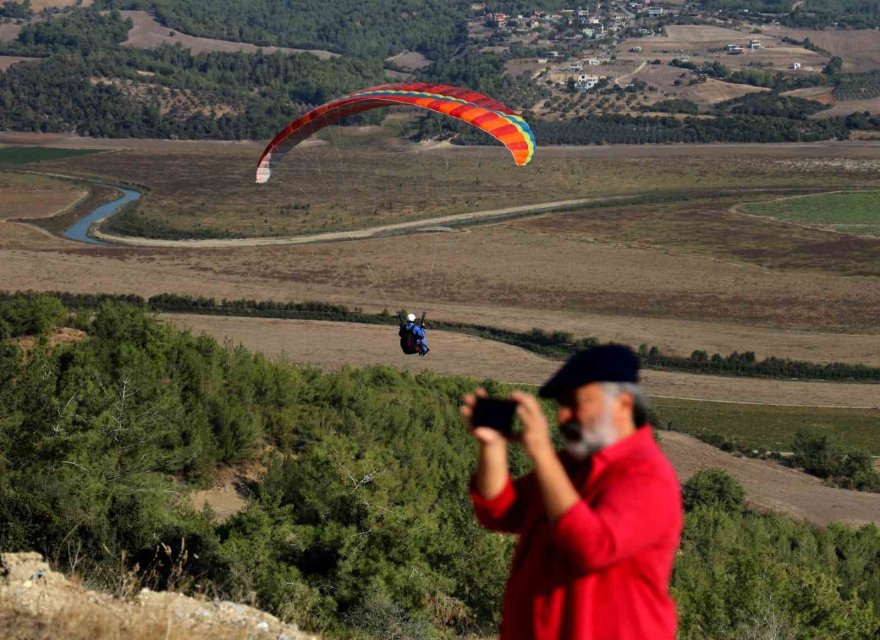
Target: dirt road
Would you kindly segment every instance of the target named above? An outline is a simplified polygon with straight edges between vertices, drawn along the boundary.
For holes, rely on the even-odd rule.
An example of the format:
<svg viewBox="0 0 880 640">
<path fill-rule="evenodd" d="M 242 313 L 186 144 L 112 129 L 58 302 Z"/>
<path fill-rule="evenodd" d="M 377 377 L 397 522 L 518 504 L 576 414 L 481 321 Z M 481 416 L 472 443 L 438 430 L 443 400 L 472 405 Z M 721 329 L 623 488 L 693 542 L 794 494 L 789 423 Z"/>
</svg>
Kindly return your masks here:
<svg viewBox="0 0 880 640">
<path fill-rule="evenodd" d="M 95 237 L 109 243 L 132 246 L 153 247 L 218 248 L 289 245 L 299 245 L 354 240 L 393 235 L 428 229 L 434 229 L 438 226 L 507 218 L 517 216 L 552 212 L 598 202 L 599 198 L 589 198 L 549 202 L 541 204 L 510 207 L 442 216 L 414 221 L 345 231 L 310 234 L 284 237 L 268 237 L 229 239 L 191 240 L 165 240 L 161 239 L 114 235 L 101 230 L 100 226 L 92 232 Z M 616 198 L 604 198 L 600 200 L 613 200 Z"/>
</svg>

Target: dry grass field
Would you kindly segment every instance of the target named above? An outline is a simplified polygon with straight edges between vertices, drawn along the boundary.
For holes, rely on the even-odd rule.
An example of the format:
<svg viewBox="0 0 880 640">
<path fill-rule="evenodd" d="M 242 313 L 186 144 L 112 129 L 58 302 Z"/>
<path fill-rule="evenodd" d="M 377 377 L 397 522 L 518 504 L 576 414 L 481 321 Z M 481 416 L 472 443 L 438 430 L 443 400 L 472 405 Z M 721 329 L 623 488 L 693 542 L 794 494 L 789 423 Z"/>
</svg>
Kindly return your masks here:
<svg viewBox="0 0 880 640">
<path fill-rule="evenodd" d="M 26 219 L 31 218 L 35 219 L 53 216 L 73 206 L 88 195 L 87 190 L 70 182 L 37 176 L 0 171 L 0 221 L 11 218 Z"/>
<path fill-rule="evenodd" d="M 295 49 L 271 46 L 260 47 L 252 44 L 200 37 L 191 36 L 159 24 L 152 15 L 144 11 L 128 10 L 121 12 L 123 16 L 132 20 L 134 25 L 123 45 L 139 48 L 150 49 L 156 48 L 163 44 L 173 45 L 178 43 L 195 54 L 207 52 L 233 52 L 254 53 L 258 51 L 269 53 L 280 51 L 287 53 L 299 53 L 308 52 L 321 59 L 327 59 L 339 55 L 323 50 L 311 50 Z"/>
<path fill-rule="evenodd" d="M 541 385 L 562 364 L 510 345 L 445 331 L 429 331 L 429 341 L 432 351 L 426 358 L 406 356 L 397 349 L 396 327 L 332 322 L 167 314 L 163 317 L 179 328 L 210 335 L 221 342 L 227 340 L 275 358 L 286 358 L 293 362 L 312 365 L 331 370 L 347 366 L 385 365 L 415 372 L 426 371 L 520 384 Z M 659 371 L 644 371 L 643 378 L 645 388 L 651 396 L 770 405 L 833 407 L 880 407 L 880 397 L 871 400 L 868 385 L 766 380 L 709 376 Z"/>
<path fill-rule="evenodd" d="M 725 163 L 706 162 L 703 153 L 718 153 L 719 146 L 687 153 L 675 163 L 628 157 L 626 148 L 610 154 L 544 149 L 527 168 L 515 167 L 504 149 L 497 146 L 464 149 L 387 141 L 383 133 L 367 127 L 364 131 L 329 132 L 332 144 L 305 145 L 294 150 L 278 168 L 268 185 L 254 185 L 253 174 L 258 153 L 252 146 L 171 144 L 158 148 L 125 151 L 45 164 L 59 171 L 145 185 L 151 192 L 139 208 L 144 217 L 158 224 L 192 234 L 208 231 L 227 233 L 234 237 L 281 236 L 375 226 L 452 214 L 571 199 L 641 193 L 737 188 L 862 185 L 873 180 L 869 173 L 857 170 L 825 174 L 759 157 L 760 153 L 726 154 Z M 794 147 L 779 154 L 797 156 L 810 147 Z"/>
<path fill-rule="evenodd" d="M 819 47 L 828 51 L 833 55 L 841 57 L 844 71 L 859 73 L 869 71 L 880 68 L 880 33 L 873 30 L 838 30 L 832 29 L 818 30 L 794 29 L 770 25 L 762 28 L 765 34 L 777 38 L 787 37 L 798 40 L 808 38 Z"/>
<path fill-rule="evenodd" d="M 810 87 L 786 92 L 782 95 L 802 98 L 815 101 L 829 106 L 829 108 L 814 114 L 810 117 L 817 119 L 833 117 L 843 117 L 854 113 L 866 111 L 873 114 L 880 113 L 880 98 L 861 100 L 837 100 L 833 94 L 834 88 L 829 86 L 821 86 L 819 87 Z"/>
<path fill-rule="evenodd" d="M 714 104 L 746 95 L 751 93 L 768 91 L 768 89 L 746 85 L 730 83 L 710 78 L 696 84 L 689 84 L 690 80 L 696 77 L 694 73 L 686 69 L 678 68 L 667 65 L 652 65 L 648 64 L 632 75 L 631 80 L 641 80 L 651 86 L 659 88 L 659 92 L 648 94 L 650 102 L 674 98 L 690 100 L 707 109 Z"/>
<path fill-rule="evenodd" d="M 838 117 L 842 117 L 854 113 L 866 111 L 873 114 L 880 114 L 880 98 L 865 100 L 856 100 L 840 101 L 835 104 L 829 109 L 821 111 L 813 116 L 817 118 Z"/>
<path fill-rule="evenodd" d="M 880 160 L 876 144 L 830 144 L 564 148 L 544 150 L 534 174 L 561 189 L 531 185 L 516 185 L 527 196 L 556 196 L 565 185 L 623 190 L 664 181 L 678 188 L 744 190 L 713 199 L 705 195 L 689 201 L 589 210 L 477 226 L 454 233 L 435 233 L 293 247 L 248 247 L 210 250 L 85 247 L 53 238 L 21 225 L 9 225 L 0 238 L 0 279 L 8 288 L 153 295 L 169 291 L 234 299 L 321 300 L 376 310 L 426 307 L 433 317 L 517 328 L 563 329 L 578 335 L 651 344 L 685 355 L 697 348 L 726 354 L 734 350 L 817 361 L 877 362 L 880 351 L 880 287 L 876 273 L 877 245 L 867 240 L 740 215 L 730 210 L 735 201 L 776 197 L 791 189 L 877 186 Z M 171 189 L 178 177 L 163 175 L 161 161 L 189 162 L 209 175 L 229 158 L 250 175 L 249 158 L 255 146 L 181 143 L 169 146 L 140 141 L 119 142 L 141 148 L 85 157 L 52 167 L 94 173 L 125 169 L 130 180 L 151 185 L 145 201 L 160 200 L 176 208 Z M 456 162 L 473 163 L 498 152 L 487 148 L 443 151 Z M 205 202 L 231 201 L 235 190 L 224 191 L 217 182 L 218 193 L 197 184 Z M 191 199 L 189 183 L 180 183 L 178 194 Z M 156 149 L 175 149 L 151 160 L 151 144 Z"/>
</svg>

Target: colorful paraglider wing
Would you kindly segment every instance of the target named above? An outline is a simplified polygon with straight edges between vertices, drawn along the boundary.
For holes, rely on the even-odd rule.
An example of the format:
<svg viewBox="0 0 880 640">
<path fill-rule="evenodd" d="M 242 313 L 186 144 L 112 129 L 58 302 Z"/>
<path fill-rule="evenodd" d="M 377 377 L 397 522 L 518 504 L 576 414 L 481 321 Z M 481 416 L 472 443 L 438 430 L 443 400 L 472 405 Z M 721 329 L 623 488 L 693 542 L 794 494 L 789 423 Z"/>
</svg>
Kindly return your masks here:
<svg viewBox="0 0 880 640">
<path fill-rule="evenodd" d="M 256 176 L 257 183 L 264 183 L 269 180 L 272 170 L 292 148 L 322 128 L 357 113 L 398 104 L 415 106 L 444 114 L 468 123 L 484 131 L 502 143 L 512 154 L 516 165 L 523 166 L 531 160 L 535 149 L 534 135 L 525 120 L 501 103 L 487 96 L 471 91 L 446 85 L 436 85 L 424 83 L 407 83 L 383 85 L 354 92 L 316 108 L 291 123 L 272 140 L 264 151 L 259 160 Z"/>
</svg>

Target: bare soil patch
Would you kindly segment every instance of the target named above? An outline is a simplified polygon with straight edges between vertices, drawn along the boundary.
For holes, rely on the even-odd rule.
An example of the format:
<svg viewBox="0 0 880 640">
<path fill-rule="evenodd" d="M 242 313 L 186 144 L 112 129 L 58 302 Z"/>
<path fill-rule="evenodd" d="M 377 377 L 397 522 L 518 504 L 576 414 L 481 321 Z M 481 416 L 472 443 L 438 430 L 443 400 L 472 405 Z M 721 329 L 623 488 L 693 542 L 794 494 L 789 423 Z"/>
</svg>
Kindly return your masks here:
<svg viewBox="0 0 880 640">
<path fill-rule="evenodd" d="M 769 89 L 725 82 L 720 80 L 708 79 L 706 81 L 698 84 L 683 87 L 679 94 L 681 98 L 692 100 L 697 103 L 713 105 L 724 101 L 731 100 L 749 94 L 769 91 Z"/>
<path fill-rule="evenodd" d="M 815 87 L 807 87 L 782 93 L 785 96 L 796 97 L 815 101 L 823 104 L 832 105 L 837 102 L 833 95 L 834 87 L 828 86 L 819 86 Z"/>
<path fill-rule="evenodd" d="M 751 93 L 769 91 L 764 88 L 725 82 L 711 78 L 695 84 L 688 83 L 697 76 L 689 70 L 665 65 L 646 64 L 643 68 L 633 75 L 634 79 L 640 80 L 658 88 L 661 92 L 649 94 L 650 101 L 654 102 L 672 97 L 677 98 L 691 100 L 705 107 Z"/>
<path fill-rule="evenodd" d="M 399 351 L 396 327 L 331 322 L 284 320 L 167 314 L 163 317 L 179 327 L 198 333 L 207 333 L 222 342 L 227 339 L 272 357 L 285 357 L 296 363 L 313 365 L 332 370 L 347 366 L 385 365 L 412 371 L 431 371 L 435 373 L 534 385 L 542 385 L 559 367 L 561 362 L 543 358 L 517 347 L 451 332 L 429 331 L 430 354 L 426 357 L 406 356 Z M 716 401 L 805 406 L 864 407 L 868 401 L 868 385 L 785 381 L 709 376 L 651 370 L 643 372 L 644 386 L 650 395 Z M 880 407 L 880 396 L 875 402 Z"/>
<path fill-rule="evenodd" d="M 409 71 L 419 70 L 430 66 L 431 61 L 419 52 L 405 51 L 385 59 L 385 62 Z"/>
<path fill-rule="evenodd" d="M 213 488 L 196 491 L 189 494 L 190 501 L 196 509 L 201 510 L 205 504 L 209 506 L 216 520 L 221 522 L 245 508 L 247 498 L 251 495 L 260 478 L 264 474 L 266 469 L 257 463 L 250 463 L 234 468 L 220 468 L 213 474 Z"/>
<path fill-rule="evenodd" d="M 604 342 L 616 342 L 636 346 L 642 343 L 657 347 L 664 353 L 688 357 L 696 348 L 725 355 L 733 351 L 754 351 L 758 360 L 773 356 L 822 363 L 840 362 L 880 366 L 880 335 L 829 333 L 769 329 L 755 326 L 645 317 L 557 311 L 552 313 L 537 309 L 517 309 L 514 313 L 493 306 L 432 305 L 434 319 L 489 325 L 516 331 L 526 331 L 537 328 L 547 331 L 566 331 L 578 337 L 593 336 Z"/>
<path fill-rule="evenodd" d="M 796 46 L 778 46 L 739 55 L 730 55 L 723 53 L 698 54 L 691 57 L 690 61 L 699 64 L 718 61 L 733 70 L 744 69 L 770 70 L 787 72 L 792 75 L 817 73 L 821 71 L 830 59 L 819 53 Z M 799 62 L 801 68 L 795 71 L 792 66 Z"/>
<path fill-rule="evenodd" d="M 15 56 L 8 56 L 0 55 L 0 72 L 5 71 L 14 65 L 23 62 L 38 60 L 38 58 L 25 57 Z"/>
<path fill-rule="evenodd" d="M 675 47 L 691 47 L 695 45 L 706 46 L 724 46 L 729 43 L 733 43 L 746 38 L 752 37 L 769 42 L 769 38 L 758 36 L 753 36 L 747 31 L 709 25 L 669 25 L 665 27 L 667 37 L 652 37 L 639 39 L 640 43 L 652 43 L 652 48 L 656 48 L 662 43 Z"/>
<path fill-rule="evenodd" d="M 85 332 L 71 327 L 61 327 L 55 329 L 48 338 L 48 342 L 50 346 L 54 347 L 59 345 L 74 344 L 83 340 L 86 336 Z M 37 344 L 38 336 L 23 336 L 16 339 L 15 341 L 25 354 L 29 351 Z"/>
<path fill-rule="evenodd" d="M 207 52 L 232 52 L 255 53 L 261 51 L 267 53 L 282 52 L 291 54 L 302 53 L 309 53 L 321 59 L 327 59 L 339 55 L 328 51 L 299 49 L 271 46 L 260 46 L 247 43 L 235 42 L 187 35 L 159 24 L 152 15 L 144 11 L 127 10 L 121 12 L 123 16 L 132 20 L 134 25 L 123 45 L 139 48 L 152 49 L 164 44 L 173 45 L 177 43 L 196 54 Z"/>
<path fill-rule="evenodd" d="M 8 42 L 16 39 L 23 26 L 12 22 L 0 22 L 0 42 Z"/>
<path fill-rule="evenodd" d="M 39 13 L 46 9 L 60 9 L 77 6 L 86 8 L 93 4 L 93 0 L 30 0 L 30 2 L 32 13 Z"/>
</svg>

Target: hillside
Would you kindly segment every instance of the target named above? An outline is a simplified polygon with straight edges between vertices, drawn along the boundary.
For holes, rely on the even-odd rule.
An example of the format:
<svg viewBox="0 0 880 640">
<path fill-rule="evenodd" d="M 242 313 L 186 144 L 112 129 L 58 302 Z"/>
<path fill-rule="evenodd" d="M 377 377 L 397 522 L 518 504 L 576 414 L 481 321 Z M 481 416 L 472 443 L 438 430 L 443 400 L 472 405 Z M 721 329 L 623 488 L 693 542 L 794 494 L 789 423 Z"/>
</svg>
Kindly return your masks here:
<svg viewBox="0 0 880 640">
<path fill-rule="evenodd" d="M 20 557 L 2 624 L 52 634 L 53 624 L 79 624 L 77 617 L 27 613 L 29 593 L 38 605 L 60 604 L 54 593 L 73 593 L 85 613 L 139 610 L 164 612 L 162 632 L 169 638 L 177 621 L 238 617 L 278 629 L 276 620 L 243 608 L 202 599 L 247 603 L 325 637 L 372 640 L 488 636 L 496 626 L 513 539 L 485 532 L 475 523 L 465 492 L 473 464 L 473 447 L 456 408 L 461 395 L 475 380 L 375 367 L 327 373 L 289 363 L 269 361 L 246 350 L 174 330 L 149 316 L 142 307 L 95 299 L 96 309 L 71 312 L 50 296 L 19 296 L 0 302 L 0 330 L 5 337 L 43 335 L 24 356 L 13 341 L 0 341 L 0 447 L 4 452 L 0 483 L 13 489 L 0 494 L 0 546 L 11 551 L 48 550 L 54 570 L 84 577 L 89 588 L 111 594 L 138 595 L 143 608 L 86 592 L 45 571 L 34 556 Z M 710 496 L 692 503 L 672 584 L 684 636 L 723 640 L 720 622 L 743 638 L 758 631 L 751 610 L 776 617 L 796 633 L 808 628 L 819 637 L 871 638 L 880 625 L 874 614 L 880 592 L 880 530 L 870 524 L 857 529 L 834 523 L 822 529 L 787 517 L 714 504 Z M 255 481 L 246 508 L 219 523 L 212 510 L 194 511 L 190 495 L 205 488 L 217 470 L 257 460 L 266 471 Z M 76 341 L 52 345 L 47 338 L 53 328 L 73 324 L 83 332 Z M 510 455 L 513 475 L 529 468 L 519 449 Z M 490 393 L 504 393 L 509 387 L 486 380 Z M 737 580 L 718 581 L 717 572 L 739 576 Z M 103 633 L 93 625 L 84 629 L 88 638 Z M 172 591 L 197 597 L 190 600 L 156 591 Z M 88 620 L 114 625 L 112 615 Z"/>
<path fill-rule="evenodd" d="M 294 11 L 278 0 L 197 4 L 186 0 L 117 2 L 104 0 L 90 9 L 79 5 L 0 23 L 0 104 L 16 102 L 15 109 L 0 110 L 0 126 L 10 130 L 70 132 L 93 136 L 213 139 L 267 139 L 298 114 L 344 92 L 393 80 L 427 80 L 464 86 L 494 96 L 532 119 L 539 144 L 577 144 L 705 142 L 773 142 L 841 139 L 879 130 L 878 104 L 842 93 L 824 118 L 804 117 L 827 104 L 779 95 L 805 88 L 874 85 L 877 52 L 871 31 L 754 29 L 732 17 L 721 26 L 707 25 L 701 7 L 689 7 L 697 24 L 668 24 L 666 19 L 628 13 L 622 0 L 611 2 L 588 19 L 601 33 L 560 11 L 516 19 L 518 26 L 495 24 L 483 5 L 440 2 L 299 3 Z M 395 134 L 420 139 L 451 138 L 461 144 L 485 144 L 487 140 L 445 119 L 429 118 L 397 125 Z M 379 123 L 381 114 L 353 117 L 355 124 Z M 757 109 L 749 93 L 770 92 Z M 853 120 L 850 115 L 864 111 L 876 116 Z M 865 46 L 847 45 L 850 34 Z"/>
</svg>

